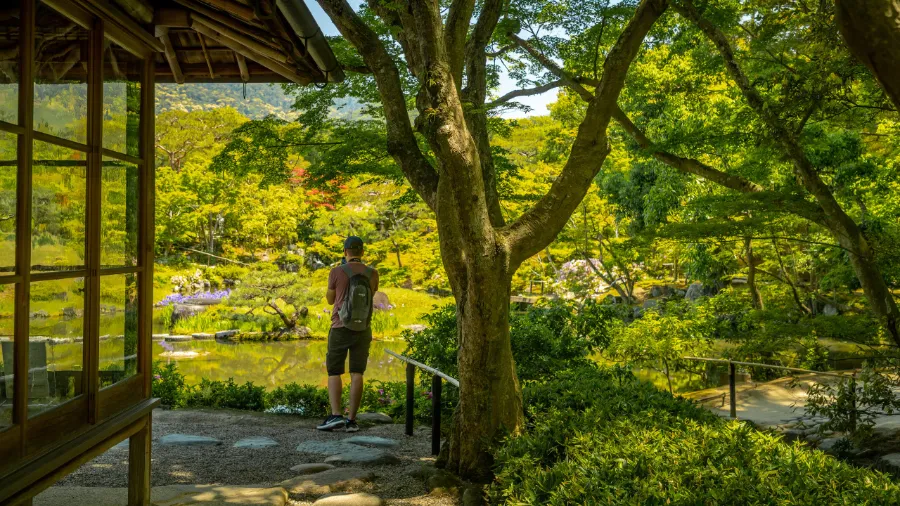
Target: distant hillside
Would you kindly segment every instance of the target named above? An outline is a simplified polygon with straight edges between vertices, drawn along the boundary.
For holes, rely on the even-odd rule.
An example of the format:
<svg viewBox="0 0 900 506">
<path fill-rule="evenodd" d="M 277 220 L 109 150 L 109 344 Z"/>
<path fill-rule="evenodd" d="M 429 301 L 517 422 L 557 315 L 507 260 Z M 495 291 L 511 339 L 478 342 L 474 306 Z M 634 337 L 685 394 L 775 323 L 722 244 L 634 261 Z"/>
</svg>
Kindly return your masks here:
<svg viewBox="0 0 900 506">
<path fill-rule="evenodd" d="M 243 85 L 238 83 L 187 84 L 183 85 L 165 83 L 156 85 L 156 113 L 174 110 L 190 111 L 199 109 L 204 110 L 220 107 L 230 106 L 251 119 L 260 119 L 268 115 L 273 115 L 286 119 L 297 116 L 291 109 L 292 99 L 285 95 L 280 85 L 274 84 L 246 84 L 246 98 Z"/>
<path fill-rule="evenodd" d="M 219 107 L 230 106 L 251 119 L 261 119 L 268 115 L 273 115 L 285 119 L 295 118 L 298 114 L 292 110 L 293 100 L 283 92 L 281 85 L 275 84 L 246 84 L 246 98 L 243 85 L 238 83 L 214 83 L 204 84 L 194 83 L 181 85 L 175 84 L 161 83 L 156 86 L 156 113 L 172 110 L 206 110 Z M 332 115 L 345 118 L 356 114 L 360 108 L 354 101 L 346 101 L 341 107 L 332 109 Z"/>
</svg>

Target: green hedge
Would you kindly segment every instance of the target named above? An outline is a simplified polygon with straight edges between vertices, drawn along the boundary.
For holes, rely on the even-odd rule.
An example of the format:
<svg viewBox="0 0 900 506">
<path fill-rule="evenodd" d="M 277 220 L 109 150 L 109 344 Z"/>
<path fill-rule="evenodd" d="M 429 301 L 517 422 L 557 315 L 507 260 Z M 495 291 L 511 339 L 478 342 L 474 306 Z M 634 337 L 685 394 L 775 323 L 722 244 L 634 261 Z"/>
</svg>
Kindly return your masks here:
<svg viewBox="0 0 900 506">
<path fill-rule="evenodd" d="M 525 387 L 527 426 L 525 434 L 505 440 L 495 452 L 495 481 L 490 488 L 490 499 L 495 504 L 550 504 L 717 505 L 721 504 L 874 505 L 900 504 L 900 488 L 883 474 L 851 466 L 803 445 L 785 443 L 780 436 L 755 430 L 746 423 L 722 420 L 706 411 L 637 380 L 625 369 L 585 367 L 576 371 L 566 371 L 545 382 Z"/>
</svg>

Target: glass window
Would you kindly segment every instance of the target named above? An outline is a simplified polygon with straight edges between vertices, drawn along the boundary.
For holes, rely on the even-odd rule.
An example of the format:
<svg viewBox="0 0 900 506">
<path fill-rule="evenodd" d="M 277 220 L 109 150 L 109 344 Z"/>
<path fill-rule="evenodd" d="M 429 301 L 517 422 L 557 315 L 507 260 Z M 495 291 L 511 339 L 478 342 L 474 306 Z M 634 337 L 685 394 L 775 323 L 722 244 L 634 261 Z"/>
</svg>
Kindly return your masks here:
<svg viewBox="0 0 900 506">
<path fill-rule="evenodd" d="M 139 194 L 138 190 L 139 172 L 136 165 L 104 157 L 102 166 L 101 199 L 101 266 L 105 268 L 137 265 L 138 199 Z"/>
<path fill-rule="evenodd" d="M 59 280 L 35 282 L 31 284 L 29 324 L 29 368 L 28 389 L 29 417 L 33 417 L 82 393 L 84 310 L 84 293 L 85 283 L 83 277 Z"/>
<path fill-rule="evenodd" d="M 87 156 L 82 152 L 39 141 L 34 141 L 32 192 L 32 272 L 84 269 L 85 261 L 86 174 Z"/>
<path fill-rule="evenodd" d="M 87 89 L 89 32 L 44 4 L 39 2 L 36 9 L 34 77 L 35 81 L 34 100 L 34 126 L 35 130 L 73 141 L 85 143 L 87 128 Z"/>
<path fill-rule="evenodd" d="M 13 387 L 14 369 L 14 345 L 13 341 L 14 329 L 15 285 L 9 284 L 0 286 L 0 431 L 12 425 L 12 416 L 14 393 Z"/>
<path fill-rule="evenodd" d="M 9 133 L 0 131 L 0 276 L 15 272 L 16 218 L 17 200 L 16 196 L 17 186 L 17 136 Z"/>
<path fill-rule="evenodd" d="M 0 121 L 4 121 L 9 123 L 18 124 L 18 109 L 19 69 L 18 46 L 20 26 L 19 16 L 15 15 L 0 16 Z M 8 0 L 3 2 L 7 9 L 3 12 L 17 12 L 19 0 Z"/>
<path fill-rule="evenodd" d="M 137 366 L 138 312 L 138 295 L 137 276 L 133 274 L 102 276 L 100 283 L 100 375 L 101 387 L 105 387 L 136 374 Z"/>
<path fill-rule="evenodd" d="M 114 43 L 109 44 L 104 54 L 103 125 L 103 134 L 102 147 L 121 153 L 136 157 L 140 157 L 139 146 L 139 133 L 141 98 L 140 80 L 143 61 Z"/>
</svg>

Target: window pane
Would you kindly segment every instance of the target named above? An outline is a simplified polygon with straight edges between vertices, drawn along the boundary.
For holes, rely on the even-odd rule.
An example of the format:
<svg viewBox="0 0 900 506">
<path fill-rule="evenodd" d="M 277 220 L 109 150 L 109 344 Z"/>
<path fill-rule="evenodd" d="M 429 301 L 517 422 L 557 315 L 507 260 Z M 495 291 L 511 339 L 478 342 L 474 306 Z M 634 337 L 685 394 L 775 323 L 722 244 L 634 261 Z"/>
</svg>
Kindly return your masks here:
<svg viewBox="0 0 900 506">
<path fill-rule="evenodd" d="M 16 15 L 0 16 L 0 56 L 0 120 L 18 125 L 18 81 L 19 77 L 18 52 L 17 46 L 19 41 L 20 16 Z M 18 13 L 19 0 L 7 0 L 3 2 L 7 8 L 6 12 Z"/>
<path fill-rule="evenodd" d="M 35 38 L 35 53 L 34 128 L 39 131 L 82 143 L 86 143 L 88 36 L 89 32 L 40 2 L 36 9 Z"/>
<path fill-rule="evenodd" d="M 103 158 L 101 192 L 101 264 L 103 268 L 111 267 L 132 266 L 137 265 L 138 189 L 138 169 L 136 165 L 109 158 Z"/>
<path fill-rule="evenodd" d="M 17 174 L 17 136 L 6 132 L 0 132 L 0 275 L 15 272 L 16 216 L 17 200 L 16 196 Z"/>
<path fill-rule="evenodd" d="M 38 141 L 34 141 L 34 149 L 32 203 L 32 272 L 83 269 L 85 264 L 86 168 L 86 153 Z"/>
<path fill-rule="evenodd" d="M 114 43 L 110 43 L 104 54 L 103 129 L 102 147 L 139 158 L 139 128 L 141 99 L 140 78 L 142 61 L 132 54 Z"/>
<path fill-rule="evenodd" d="M 137 347 L 138 303 L 137 276 L 133 274 L 113 275 L 101 277 L 100 286 L 100 329 L 101 333 L 100 350 L 100 373 L 101 387 L 105 387 L 136 374 L 137 360 Z"/>
<path fill-rule="evenodd" d="M 13 387 L 14 369 L 14 348 L 13 344 L 14 326 L 14 307 L 15 285 L 0 285 L 0 431 L 12 425 L 12 416 L 14 393 Z"/>
<path fill-rule="evenodd" d="M 31 283 L 30 308 L 30 334 L 28 391 L 29 395 L 29 417 L 33 417 L 82 393 L 83 341 L 84 279 L 69 279 L 37 282 Z"/>
</svg>

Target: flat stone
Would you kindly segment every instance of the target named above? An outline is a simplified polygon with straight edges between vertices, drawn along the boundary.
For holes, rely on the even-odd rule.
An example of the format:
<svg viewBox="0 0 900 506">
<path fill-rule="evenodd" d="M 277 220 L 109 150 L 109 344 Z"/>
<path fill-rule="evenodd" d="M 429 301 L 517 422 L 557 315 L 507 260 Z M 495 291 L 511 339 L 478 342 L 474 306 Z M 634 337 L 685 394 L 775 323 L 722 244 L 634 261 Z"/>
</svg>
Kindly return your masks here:
<svg viewBox="0 0 900 506">
<path fill-rule="evenodd" d="M 226 330 L 222 331 L 219 331 L 214 334 L 214 337 L 217 339 L 227 338 L 232 337 L 238 334 L 240 332 L 237 330 Z"/>
<path fill-rule="evenodd" d="M 167 334 L 152 334 L 152 340 L 155 341 L 161 341 L 166 339 L 170 337 L 170 334 L 165 333 Z"/>
<path fill-rule="evenodd" d="M 879 459 L 881 463 L 885 464 L 892 467 L 900 468 L 900 453 L 892 453 L 884 455 Z"/>
<path fill-rule="evenodd" d="M 215 438 L 203 436 L 179 434 L 168 434 L 160 438 L 158 442 L 164 445 L 189 446 L 206 446 L 221 445 L 222 441 Z"/>
<path fill-rule="evenodd" d="M 342 453 L 330 456 L 325 459 L 325 463 L 347 463 L 358 464 L 381 465 L 391 465 L 400 463 L 400 459 L 394 455 L 380 450 L 363 447 L 357 447 L 361 450 L 370 450 L 365 452 L 355 451 Z"/>
<path fill-rule="evenodd" d="M 393 423 L 392 417 L 386 414 L 382 413 L 357 413 L 357 421 L 362 421 L 381 424 L 389 424 Z"/>
<path fill-rule="evenodd" d="M 252 437 L 244 438 L 236 442 L 233 446 L 235 448 L 252 448 L 254 449 L 272 447 L 280 444 L 272 438 L 261 436 L 254 436 Z"/>
<path fill-rule="evenodd" d="M 193 333 L 191 337 L 195 340 L 212 340 L 215 338 L 214 334 L 206 333 Z"/>
<path fill-rule="evenodd" d="M 289 469 L 292 471 L 298 473 L 298 475 L 302 475 L 319 473 L 325 471 L 336 468 L 334 466 L 329 464 L 319 463 L 307 463 L 294 466 Z"/>
<path fill-rule="evenodd" d="M 271 487 L 265 488 L 257 487 L 222 485 L 171 485 L 171 486 L 152 487 L 151 501 L 154 506 L 171 506 L 194 505 L 218 506 L 233 505 L 250 505 L 283 506 L 288 504 L 288 493 L 283 487 Z"/>
<path fill-rule="evenodd" d="M 345 491 L 351 491 L 359 488 L 374 478 L 374 474 L 370 471 L 349 467 L 347 468 L 335 468 L 312 474 L 301 475 L 281 482 L 280 486 L 295 494 L 304 494 L 319 495 Z"/>
<path fill-rule="evenodd" d="M 325 506 L 381 506 L 385 503 L 380 497 L 366 493 L 355 493 L 351 494 L 340 494 L 325 496 L 315 501 L 312 505 Z"/>
<path fill-rule="evenodd" d="M 193 339 L 192 336 L 184 335 L 171 335 L 163 339 L 167 342 L 181 342 L 190 341 Z"/>
<path fill-rule="evenodd" d="M 379 447 L 394 447 L 399 444 L 396 440 L 374 436 L 354 436 L 343 440 L 345 442 L 358 445 L 367 445 Z"/>
<path fill-rule="evenodd" d="M 834 446 L 836 444 L 844 438 L 840 437 L 830 437 L 828 438 L 822 439 L 819 443 L 817 447 L 818 449 L 826 452 L 831 450 Z"/>
</svg>

